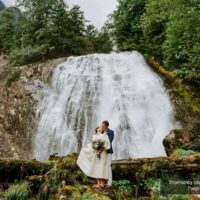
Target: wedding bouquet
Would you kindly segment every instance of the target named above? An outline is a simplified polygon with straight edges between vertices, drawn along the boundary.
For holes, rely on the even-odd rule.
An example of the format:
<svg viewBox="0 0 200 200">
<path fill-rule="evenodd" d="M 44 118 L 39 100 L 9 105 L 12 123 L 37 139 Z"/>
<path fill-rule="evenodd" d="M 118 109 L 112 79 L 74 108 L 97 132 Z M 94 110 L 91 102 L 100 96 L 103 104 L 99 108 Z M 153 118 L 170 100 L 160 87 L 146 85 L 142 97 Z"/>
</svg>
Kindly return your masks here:
<svg viewBox="0 0 200 200">
<path fill-rule="evenodd" d="M 98 139 L 93 141 L 92 142 L 92 148 L 94 149 L 94 153 L 96 150 L 97 154 L 97 156 L 100 160 L 101 156 L 101 152 L 103 152 L 99 150 L 102 150 L 104 148 L 105 142 L 104 140 Z"/>
</svg>

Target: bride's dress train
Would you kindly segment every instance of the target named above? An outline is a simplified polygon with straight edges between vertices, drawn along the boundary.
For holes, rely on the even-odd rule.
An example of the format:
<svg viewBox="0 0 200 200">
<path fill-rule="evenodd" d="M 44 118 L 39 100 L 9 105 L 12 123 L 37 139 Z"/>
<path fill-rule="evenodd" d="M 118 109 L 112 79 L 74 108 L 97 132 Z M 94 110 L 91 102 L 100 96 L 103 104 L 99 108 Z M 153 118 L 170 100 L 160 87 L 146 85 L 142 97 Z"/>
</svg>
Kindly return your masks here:
<svg viewBox="0 0 200 200">
<path fill-rule="evenodd" d="M 101 153 L 101 157 L 100 160 L 97 156 L 97 154 L 92 147 L 92 144 L 88 144 L 87 147 L 83 147 L 81 150 L 81 151 L 77 160 L 77 163 L 78 165 L 85 174 L 90 177 L 100 179 L 108 179 L 109 167 L 107 159 L 107 153 L 108 152 L 104 151 Z M 108 137 L 107 134 L 103 133 L 105 134 L 95 134 L 93 137 L 92 141 L 99 139 L 106 141 L 105 142 L 105 146 L 104 144 L 106 150 L 110 148 L 110 142 Z"/>
</svg>

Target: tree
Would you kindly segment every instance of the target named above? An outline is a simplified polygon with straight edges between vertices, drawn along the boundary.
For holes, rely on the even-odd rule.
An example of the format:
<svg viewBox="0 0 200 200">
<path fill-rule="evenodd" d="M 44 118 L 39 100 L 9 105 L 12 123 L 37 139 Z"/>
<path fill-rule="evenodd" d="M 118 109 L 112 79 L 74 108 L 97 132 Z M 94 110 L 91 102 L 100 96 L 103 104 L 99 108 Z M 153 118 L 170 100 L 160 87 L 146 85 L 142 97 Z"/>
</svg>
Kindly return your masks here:
<svg viewBox="0 0 200 200">
<path fill-rule="evenodd" d="M 100 30 L 102 31 L 99 31 L 96 37 L 94 44 L 94 48 L 95 52 L 100 52 L 107 53 L 111 51 L 112 51 L 113 46 L 112 39 L 109 34 L 109 32 L 106 27 L 104 27 Z"/>
<path fill-rule="evenodd" d="M 140 51 L 147 56 L 154 56 L 167 68 L 173 71 L 186 81 L 194 85 L 200 85 L 200 66 L 199 68 L 200 60 L 200 16 L 200 10 L 199 12 L 200 5 L 199 0 L 174 0 L 172 5 L 171 0 L 150 0 L 146 1 L 142 0 L 120 0 L 116 11 L 111 16 L 110 30 L 112 31 L 113 37 L 117 44 L 119 50 L 129 50 L 135 49 Z"/>
<path fill-rule="evenodd" d="M 22 19 L 22 22 L 27 25 L 26 26 L 24 25 L 26 37 L 29 38 L 29 44 L 26 44 L 31 46 L 34 48 L 35 45 L 41 45 L 46 46 L 47 56 L 55 53 L 56 50 L 61 49 L 63 50 L 62 43 L 61 33 L 63 29 L 63 24 L 65 24 L 65 20 L 67 16 L 66 9 L 65 11 L 66 6 L 63 0 L 48 0 L 44 1 L 36 0 L 18 0 L 18 5 L 24 7 L 25 11 L 24 13 L 25 19 L 26 20 Z"/>
<path fill-rule="evenodd" d="M 143 36 L 142 31 L 140 25 L 140 18 L 144 11 L 146 0 L 122 0 L 120 1 L 116 11 L 111 15 L 111 18 L 113 22 L 113 37 L 116 42 L 117 45 L 119 50 L 138 49 L 138 50 L 142 49 L 142 44 L 141 46 Z"/>
<path fill-rule="evenodd" d="M 165 36 L 166 24 L 168 22 L 170 8 L 171 10 L 174 5 L 174 2 L 172 7 L 171 5 L 170 7 L 170 0 L 148 0 L 146 4 L 145 9 L 145 13 L 142 15 L 141 20 L 141 26 L 144 37 L 145 45 L 144 43 L 144 48 L 147 54 L 156 56 L 161 61 L 163 57 L 162 53 L 162 49 L 161 46 L 165 40 Z"/>
<path fill-rule="evenodd" d="M 18 6 L 23 7 L 23 10 L 25 10 L 19 18 L 14 36 L 15 40 L 14 44 L 15 48 L 10 52 L 10 61 L 17 64 L 26 63 L 35 61 L 47 58 L 51 58 L 60 56 L 69 55 L 76 54 L 74 55 L 85 54 L 87 47 L 87 43 L 86 39 L 84 35 L 85 27 L 85 21 L 83 13 L 78 6 L 75 6 L 70 9 L 68 9 L 63 0 L 48 0 L 44 1 L 36 0 L 18 0 Z"/>
<path fill-rule="evenodd" d="M 84 17 L 84 13 L 81 11 L 79 6 L 73 6 L 70 10 L 63 0 L 47 0 L 43 1 L 39 0 L 18 0 L 17 4 L 19 13 L 15 12 L 10 8 L 2 11 L 0 14 L 0 31 L 1 29 L 0 37 L 0 50 L 8 52 L 10 62 L 14 64 L 24 64 L 48 58 L 52 58 L 71 55 L 78 55 L 96 52 L 108 52 L 111 48 L 108 35 L 105 31 L 100 32 L 91 27 L 85 25 L 86 21 Z M 89 35 L 90 28 L 97 32 L 93 35 Z M 23 12 L 20 12 L 18 8 L 22 7 Z"/>
<path fill-rule="evenodd" d="M 200 56 L 199 58 L 200 52 L 200 13 L 198 8 L 199 2 L 196 0 L 177 0 L 177 4 L 174 8 L 173 14 L 171 12 L 170 19 L 167 24 L 166 33 L 166 39 L 162 46 L 164 58 L 164 65 L 173 70 L 180 76 L 190 82 L 194 84 L 200 84 L 200 66 L 199 68 L 200 60 Z"/>
<path fill-rule="evenodd" d="M 107 53 L 113 50 L 112 49 L 113 45 L 108 31 L 109 31 L 107 27 L 103 27 L 99 32 L 93 25 L 88 25 L 86 31 L 86 36 L 89 43 L 88 46 L 89 46 L 88 50 L 91 52 L 106 53 Z"/>
<path fill-rule="evenodd" d="M 7 8 L 1 11 L 0 12 L 0 51 L 9 52 L 13 45 L 13 38 L 15 31 L 15 25 L 19 15 L 20 15 L 20 11 L 17 8 L 13 7 L 9 7 L 11 8 Z"/>
</svg>

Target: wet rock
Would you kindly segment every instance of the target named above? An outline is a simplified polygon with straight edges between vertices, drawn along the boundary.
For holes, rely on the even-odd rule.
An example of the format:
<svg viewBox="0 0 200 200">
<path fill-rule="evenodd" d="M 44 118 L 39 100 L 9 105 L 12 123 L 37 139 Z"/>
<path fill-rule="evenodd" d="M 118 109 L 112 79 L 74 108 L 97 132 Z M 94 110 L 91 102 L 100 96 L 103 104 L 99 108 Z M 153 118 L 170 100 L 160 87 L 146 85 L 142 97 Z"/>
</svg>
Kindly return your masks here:
<svg viewBox="0 0 200 200">
<path fill-rule="evenodd" d="M 182 129 L 181 134 L 175 133 L 175 135 L 171 133 L 165 138 L 164 143 L 166 151 L 169 156 L 175 148 L 180 148 L 178 147 L 184 148 L 190 150 L 200 151 L 200 112 L 200 96 L 199 89 L 185 83 L 182 79 L 178 78 L 174 72 L 168 70 L 162 66 L 158 63 L 155 57 L 153 57 L 148 60 L 150 65 L 151 65 L 153 70 L 160 75 L 164 82 L 164 84 L 168 90 L 170 98 L 173 103 L 175 112 L 175 120 L 180 123 L 176 125 Z M 189 141 L 184 141 L 186 136 L 184 135 L 189 135 Z M 182 144 L 185 147 L 181 147 Z"/>
<path fill-rule="evenodd" d="M 186 149 L 187 146 L 189 146 L 190 139 L 190 135 L 189 132 L 186 131 L 181 129 L 175 129 L 170 131 L 169 135 L 166 136 L 163 141 L 163 144 L 165 148 L 165 150 L 168 156 L 170 156 L 174 150 L 184 145 Z"/>
</svg>

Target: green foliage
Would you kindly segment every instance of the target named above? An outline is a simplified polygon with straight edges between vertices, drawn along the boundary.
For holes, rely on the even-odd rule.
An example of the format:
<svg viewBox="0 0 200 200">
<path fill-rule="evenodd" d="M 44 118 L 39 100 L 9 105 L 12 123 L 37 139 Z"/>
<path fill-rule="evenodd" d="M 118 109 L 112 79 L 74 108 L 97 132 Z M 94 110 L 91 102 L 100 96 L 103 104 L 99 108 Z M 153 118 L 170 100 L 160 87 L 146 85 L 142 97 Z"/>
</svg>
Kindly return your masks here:
<svg viewBox="0 0 200 200">
<path fill-rule="evenodd" d="M 11 49 L 13 42 L 13 37 L 15 29 L 15 25 L 19 11 L 18 9 L 11 7 L 9 8 L 7 8 L 2 11 L 0 11 L 0 51 L 7 52 L 9 52 Z"/>
<path fill-rule="evenodd" d="M 52 47 L 50 48 L 47 43 L 43 45 L 37 45 L 33 47 L 31 46 L 27 46 L 24 48 L 19 49 L 15 49 L 10 53 L 9 57 L 10 63 L 14 65 L 15 64 L 19 65 L 22 64 L 30 63 L 45 58 L 46 54 L 51 52 L 54 48 Z"/>
<path fill-rule="evenodd" d="M 140 25 L 140 18 L 144 11 L 145 5 L 146 0 L 121 0 L 123 1 L 119 1 L 119 4 L 116 11 L 111 15 L 111 19 L 113 24 L 109 26 L 112 30 L 112 33 L 115 41 L 119 50 L 140 49 L 138 50 L 142 49 L 141 45 L 141 41 L 143 37 L 142 31 Z"/>
<path fill-rule="evenodd" d="M 151 177 L 149 178 L 144 180 L 144 189 L 149 190 L 151 193 L 151 199 L 158 200 L 189 200 L 189 195 L 181 194 L 171 194 L 165 195 L 163 196 L 160 192 L 160 182 L 161 180 L 157 178 Z"/>
<path fill-rule="evenodd" d="M 184 195 L 179 194 L 175 195 L 171 195 L 170 200 L 190 200 L 189 195 Z"/>
<path fill-rule="evenodd" d="M 14 71 L 13 69 L 7 79 L 6 84 L 8 86 L 10 86 L 12 82 L 19 80 L 21 74 L 21 70 L 17 69 L 14 69 Z"/>
<path fill-rule="evenodd" d="M 54 57 L 60 55 L 74 53 L 78 55 L 79 51 L 74 51 L 78 44 L 82 42 L 83 38 L 84 18 L 83 14 L 78 6 L 74 6 L 71 10 L 66 10 L 66 6 L 63 0 L 52 0 L 42 1 L 38 0 L 34 1 L 22 0 L 18 0 L 19 6 L 23 6 L 25 8 L 26 12 L 23 13 L 24 17 L 20 19 L 19 24 L 22 24 L 21 36 L 20 37 L 23 42 L 19 47 L 24 49 L 33 47 L 33 56 L 31 55 L 30 57 L 35 57 L 34 54 L 42 53 L 36 56 L 35 60 L 40 60 L 41 58 Z M 83 44 L 80 48 L 86 48 Z M 29 54 L 28 56 L 28 61 L 29 59 Z"/>
<path fill-rule="evenodd" d="M 185 1 L 177 0 L 177 5 L 174 9 L 174 13 L 171 13 L 169 22 L 167 24 L 166 35 L 166 39 L 163 45 L 164 62 L 165 66 L 167 66 L 171 69 L 175 71 L 181 78 L 185 79 L 189 82 L 199 86 L 200 82 L 200 60 L 199 56 L 200 52 L 200 19 L 199 14 L 200 2 L 193 0 Z"/>
<path fill-rule="evenodd" d="M 114 179 L 113 184 L 113 186 L 118 186 L 120 189 L 121 190 L 126 193 L 132 193 L 133 191 L 133 189 L 129 180 L 121 180 L 115 181 Z"/>
<path fill-rule="evenodd" d="M 88 52 L 94 52 L 92 51 L 99 53 L 106 53 L 111 51 L 112 49 L 112 43 L 111 39 L 109 35 L 108 29 L 105 27 L 102 28 L 101 31 L 99 31 L 92 25 L 88 25 L 86 29 L 86 35 L 88 43 Z"/>
<path fill-rule="evenodd" d="M 162 55 L 161 46 L 165 39 L 165 35 L 166 23 L 168 20 L 168 13 L 167 11 L 172 8 L 170 8 L 170 0 L 148 0 L 145 6 L 146 12 L 144 12 L 141 18 L 141 25 L 142 31 L 144 35 L 144 40 L 145 52 L 149 55 L 154 55 L 161 59 L 162 59 Z"/>
<path fill-rule="evenodd" d="M 143 0 L 120 0 L 117 9 L 111 16 L 111 20 L 109 28 L 112 31 L 113 37 L 117 45 L 119 50 L 136 49 L 148 56 L 155 56 L 167 68 L 173 71 L 180 77 L 192 85 L 196 86 L 200 85 L 200 30 L 200 2 L 197 0 L 175 0 L 172 4 L 170 0 L 151 0 L 147 1 Z"/>
<path fill-rule="evenodd" d="M 152 196 L 153 198 L 151 199 L 161 199 L 160 192 L 160 181 L 159 179 L 154 177 L 151 177 L 144 180 L 144 188 L 147 190 L 152 191 Z"/>
<path fill-rule="evenodd" d="M 29 184 L 26 182 L 22 182 L 20 183 L 14 184 L 10 186 L 6 193 L 6 199 L 9 200 L 27 200 L 30 195 L 30 193 Z"/>
<path fill-rule="evenodd" d="M 40 194 L 40 199 L 43 199 L 51 194 L 55 194 L 58 188 L 58 187 L 61 183 L 61 181 L 64 181 L 66 185 L 70 185 L 73 186 L 77 184 L 82 184 L 86 185 L 91 184 L 91 180 L 79 169 L 76 163 L 77 159 L 77 154 L 74 153 L 74 154 L 67 155 L 69 156 L 58 158 L 60 157 L 51 156 L 49 161 L 54 163 L 54 165 L 56 161 L 56 168 L 52 168 L 49 173 L 48 177 L 46 177 L 44 182 L 41 187 Z"/>
<path fill-rule="evenodd" d="M 179 156 L 179 157 L 192 155 L 196 154 L 200 154 L 200 152 L 192 150 L 177 149 L 171 154 L 171 157 L 175 157 Z"/>
<path fill-rule="evenodd" d="M 11 7 L 0 12 L 0 52 L 6 52 L 9 56 L 10 63 L 19 65 L 21 64 L 25 64 L 48 58 L 53 58 L 62 56 L 77 55 L 98 52 L 108 52 L 112 50 L 112 44 L 108 33 L 104 30 L 98 31 L 94 28 L 95 34 L 88 34 L 88 26 L 86 26 L 84 15 L 79 6 L 76 5 L 69 9 L 63 0 L 48 0 L 44 1 L 38 0 L 17 0 L 17 6 L 21 8 L 22 7 L 23 13 L 17 8 Z"/>
</svg>

